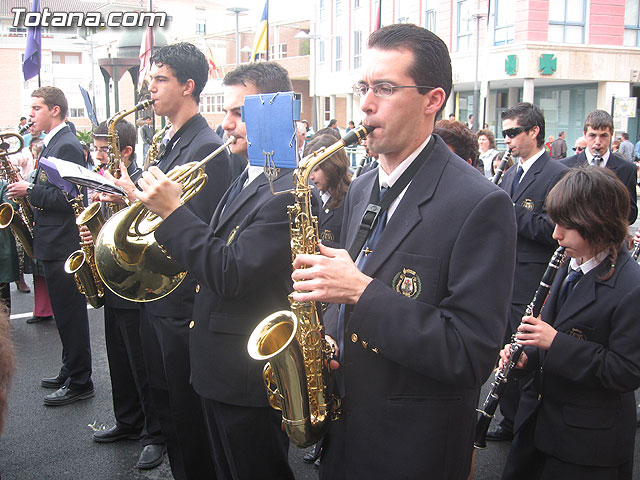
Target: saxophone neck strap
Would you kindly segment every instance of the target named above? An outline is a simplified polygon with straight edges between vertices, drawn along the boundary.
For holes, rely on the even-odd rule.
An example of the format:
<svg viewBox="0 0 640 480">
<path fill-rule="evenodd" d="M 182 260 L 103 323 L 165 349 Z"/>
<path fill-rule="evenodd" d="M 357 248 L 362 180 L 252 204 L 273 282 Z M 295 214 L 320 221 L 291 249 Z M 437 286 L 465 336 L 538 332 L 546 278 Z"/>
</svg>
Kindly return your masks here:
<svg viewBox="0 0 640 480">
<path fill-rule="evenodd" d="M 377 174 L 372 188 L 368 205 L 363 215 L 358 231 L 354 240 L 348 251 L 351 258 L 355 261 L 367 239 L 377 220 L 406 187 L 429 156 L 435 145 L 435 135 L 432 134 L 428 144 L 394 184 L 386 193 L 381 201 L 379 198 L 380 194 L 379 178 L 379 174 Z"/>
</svg>

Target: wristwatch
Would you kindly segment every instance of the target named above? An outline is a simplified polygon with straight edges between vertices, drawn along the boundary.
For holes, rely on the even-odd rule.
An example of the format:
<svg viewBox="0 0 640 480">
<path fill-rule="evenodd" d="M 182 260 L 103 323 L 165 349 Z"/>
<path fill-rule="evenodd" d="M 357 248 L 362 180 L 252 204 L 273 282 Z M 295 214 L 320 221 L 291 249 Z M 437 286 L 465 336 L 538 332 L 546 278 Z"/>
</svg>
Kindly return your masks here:
<svg viewBox="0 0 640 480">
<path fill-rule="evenodd" d="M 31 195 L 34 185 L 33 183 L 29 183 L 26 189 L 27 195 Z"/>
</svg>

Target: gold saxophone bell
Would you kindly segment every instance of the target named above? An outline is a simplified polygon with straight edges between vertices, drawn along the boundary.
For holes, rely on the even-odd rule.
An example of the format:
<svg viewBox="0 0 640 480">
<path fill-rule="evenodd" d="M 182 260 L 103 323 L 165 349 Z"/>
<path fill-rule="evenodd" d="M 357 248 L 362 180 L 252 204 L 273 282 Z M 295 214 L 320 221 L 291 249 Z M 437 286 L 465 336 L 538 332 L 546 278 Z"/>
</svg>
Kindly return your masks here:
<svg viewBox="0 0 640 480">
<path fill-rule="evenodd" d="M 66 273 L 74 275 L 78 289 L 86 298 L 88 303 L 93 307 L 97 309 L 104 305 L 104 287 L 96 269 L 94 249 L 92 245 L 86 245 L 81 242 L 81 248 L 75 251 L 69 256 L 65 262 L 64 268 Z M 94 240 L 105 223 L 101 208 L 100 202 L 93 203 L 86 208 L 82 209 L 81 196 L 76 201 L 74 208 L 79 212 L 76 217 L 76 224 L 79 226 L 87 226 Z"/>
<path fill-rule="evenodd" d="M 19 240 L 23 247 L 25 252 L 30 258 L 34 258 L 33 245 L 33 238 L 30 230 L 23 219 L 9 202 L 0 204 L 0 230 L 9 227 L 12 231 L 15 237 Z"/>
<path fill-rule="evenodd" d="M 157 242 L 153 233 L 163 221 L 151 212 L 138 200 L 126 209 L 117 213 L 106 222 L 95 242 L 95 252 L 97 271 L 107 288 L 120 297 L 134 302 L 148 302 L 160 299 L 174 291 L 183 281 L 187 273 Z M 169 179 L 183 184 L 181 203 L 185 203 L 196 194 L 205 185 L 207 176 L 203 166 L 222 152 L 236 139 L 231 136 L 228 141 L 199 162 L 192 162 L 172 169 L 167 175 Z"/>
</svg>

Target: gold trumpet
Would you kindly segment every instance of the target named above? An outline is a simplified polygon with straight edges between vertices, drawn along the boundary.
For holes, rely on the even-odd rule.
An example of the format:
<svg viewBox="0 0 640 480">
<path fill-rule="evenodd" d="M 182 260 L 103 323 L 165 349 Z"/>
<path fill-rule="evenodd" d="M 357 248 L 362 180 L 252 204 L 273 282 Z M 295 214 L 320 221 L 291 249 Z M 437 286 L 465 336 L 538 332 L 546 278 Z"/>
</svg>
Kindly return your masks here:
<svg viewBox="0 0 640 480">
<path fill-rule="evenodd" d="M 23 246 L 25 252 L 29 257 L 34 258 L 33 247 L 33 236 L 32 232 L 33 224 L 33 210 L 26 197 L 21 198 L 17 198 L 13 200 L 18 207 L 17 211 L 10 202 L 0 203 L 0 230 L 9 227 L 15 236 Z M 22 148 L 24 144 L 24 140 L 22 136 L 18 134 L 10 132 L 0 133 L 0 169 L 3 173 L 3 177 L 10 183 L 14 183 L 20 180 L 19 174 L 16 169 L 11 163 L 9 159 L 9 155 L 19 152 Z"/>
<path fill-rule="evenodd" d="M 106 286 L 115 294 L 127 300 L 138 302 L 147 302 L 157 300 L 167 295 L 177 288 L 188 273 L 174 261 L 156 241 L 153 232 L 162 224 L 162 219 L 151 212 L 138 200 L 126 209 L 117 213 L 107 221 L 97 237 L 95 244 L 95 254 L 97 271 Z M 235 141 L 235 137 L 230 137 L 228 141 L 199 162 L 191 162 L 172 169 L 167 175 L 170 180 L 183 184 L 181 203 L 185 203 L 198 193 L 207 181 L 207 175 L 204 171 L 204 165 L 222 152 Z"/>
</svg>

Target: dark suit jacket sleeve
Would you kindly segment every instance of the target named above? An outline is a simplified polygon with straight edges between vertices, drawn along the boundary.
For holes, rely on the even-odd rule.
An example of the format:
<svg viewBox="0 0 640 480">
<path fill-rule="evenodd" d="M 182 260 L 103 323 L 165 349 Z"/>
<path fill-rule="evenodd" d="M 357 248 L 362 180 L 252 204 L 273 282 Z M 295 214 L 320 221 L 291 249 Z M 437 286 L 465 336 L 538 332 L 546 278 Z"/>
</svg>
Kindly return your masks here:
<svg viewBox="0 0 640 480">
<path fill-rule="evenodd" d="M 45 185 L 35 184 L 29 197 L 30 203 L 35 207 L 45 211 L 63 213 L 74 213 L 71 204 L 62 190 L 52 185 Z M 84 159 L 83 152 L 79 144 L 77 146 L 71 143 L 63 143 L 60 147 L 50 153 L 51 156 L 63 160 L 72 162 L 80 165 L 84 165 Z"/>
<path fill-rule="evenodd" d="M 447 289 L 449 294 L 437 305 L 416 301 L 398 293 L 388 285 L 375 278 L 369 285 L 354 308 L 348 329 L 361 332 L 371 345 L 377 345 L 380 354 L 401 365 L 427 377 L 462 388 L 476 388 L 482 385 L 496 360 L 503 338 L 514 273 L 516 229 L 512 203 L 502 190 L 485 195 L 468 216 L 463 227 L 457 234 L 448 265 L 442 269 L 448 271 Z M 427 289 L 433 285 L 422 285 Z"/>
<path fill-rule="evenodd" d="M 545 356 L 544 367 L 545 371 L 592 388 L 602 388 L 619 392 L 627 392 L 635 390 L 640 384 L 640 351 L 638 339 L 640 334 L 640 328 L 638 322 L 638 313 L 640 309 L 640 286 L 635 286 L 622 300 L 617 306 L 609 323 L 610 332 L 608 345 L 580 339 L 559 331 Z M 604 325 L 588 325 L 597 328 L 608 328 Z"/>
<path fill-rule="evenodd" d="M 224 152 L 208 162 L 205 166 L 205 171 L 208 177 L 206 183 L 200 192 L 198 193 L 186 204 L 191 211 L 195 213 L 198 218 L 208 223 L 212 214 L 231 182 L 231 176 L 228 155 Z M 207 142 L 199 147 L 191 157 L 191 161 L 199 162 L 221 145 L 219 143 L 211 142 Z"/>
<path fill-rule="evenodd" d="M 269 281 L 284 268 L 291 269 L 291 259 L 289 225 L 286 213 L 286 207 L 291 201 L 291 195 L 272 196 L 256 211 L 242 221 L 235 239 L 230 245 L 226 245 L 226 241 L 216 236 L 210 226 L 197 218 L 194 214 L 184 207 L 179 208 L 170 215 L 156 232 L 156 238 L 174 258 L 200 281 L 217 294 L 224 297 L 239 297 L 257 292 L 264 283 Z"/>
</svg>

